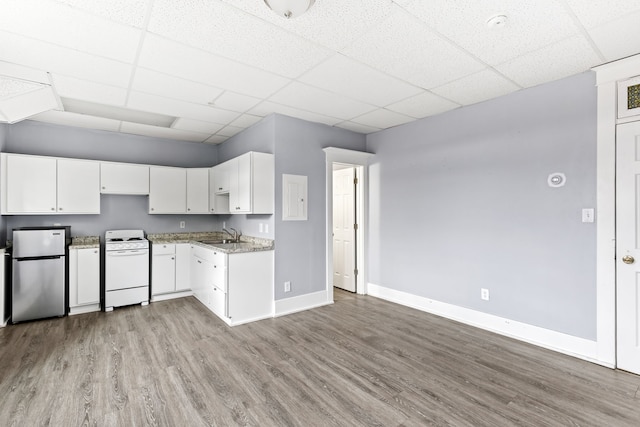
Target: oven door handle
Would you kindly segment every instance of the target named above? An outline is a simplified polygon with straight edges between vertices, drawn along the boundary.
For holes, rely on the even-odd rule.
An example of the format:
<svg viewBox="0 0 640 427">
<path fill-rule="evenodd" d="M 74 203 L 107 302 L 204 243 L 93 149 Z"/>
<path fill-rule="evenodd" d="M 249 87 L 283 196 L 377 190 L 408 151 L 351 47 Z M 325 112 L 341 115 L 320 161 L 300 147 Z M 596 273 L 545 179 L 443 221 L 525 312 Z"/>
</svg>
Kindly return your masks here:
<svg viewBox="0 0 640 427">
<path fill-rule="evenodd" d="M 148 254 L 148 250 L 124 250 L 122 251 L 115 251 L 107 252 L 107 256 L 117 257 L 124 256 L 132 256 Z"/>
</svg>

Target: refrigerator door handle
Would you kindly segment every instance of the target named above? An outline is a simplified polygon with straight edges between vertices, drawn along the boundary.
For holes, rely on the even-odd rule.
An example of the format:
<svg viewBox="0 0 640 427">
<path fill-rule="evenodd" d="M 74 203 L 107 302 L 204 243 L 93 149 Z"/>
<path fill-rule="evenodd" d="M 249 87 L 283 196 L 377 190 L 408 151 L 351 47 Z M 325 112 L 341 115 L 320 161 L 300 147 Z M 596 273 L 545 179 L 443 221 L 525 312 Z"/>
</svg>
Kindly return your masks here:
<svg viewBox="0 0 640 427">
<path fill-rule="evenodd" d="M 62 258 L 65 256 L 63 255 L 56 255 L 54 256 L 46 256 L 32 257 L 18 258 L 14 258 L 17 262 L 28 261 L 40 260 L 49 259 L 57 259 Z"/>
</svg>

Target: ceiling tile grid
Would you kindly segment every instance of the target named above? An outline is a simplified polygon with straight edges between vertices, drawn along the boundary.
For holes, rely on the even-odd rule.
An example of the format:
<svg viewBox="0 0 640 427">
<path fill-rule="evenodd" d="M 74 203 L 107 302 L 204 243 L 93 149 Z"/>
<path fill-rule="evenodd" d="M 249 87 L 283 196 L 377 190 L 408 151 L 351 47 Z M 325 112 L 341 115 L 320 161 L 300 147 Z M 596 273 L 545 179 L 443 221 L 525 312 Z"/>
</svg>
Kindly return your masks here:
<svg viewBox="0 0 640 427">
<path fill-rule="evenodd" d="M 31 118 L 66 125 L 215 144 L 223 142 L 274 112 L 367 134 L 589 70 L 595 65 L 640 53 L 640 0 L 541 0 L 534 2 L 506 0 L 317 0 L 308 12 L 292 20 L 275 15 L 262 0 L 1 0 L 0 5 L 0 79 L 44 84 L 69 106 L 69 111 L 48 110 Z M 144 112 L 157 114 L 166 124 L 127 121 L 142 117 Z M 498 14 L 507 16 L 503 25 L 489 26 L 487 21 Z M 126 119 L 106 118 L 118 106 Z M 16 105 L 24 105 L 29 96 L 26 91 L 17 95 Z M 92 104 L 96 107 L 79 115 L 79 106 Z"/>
</svg>

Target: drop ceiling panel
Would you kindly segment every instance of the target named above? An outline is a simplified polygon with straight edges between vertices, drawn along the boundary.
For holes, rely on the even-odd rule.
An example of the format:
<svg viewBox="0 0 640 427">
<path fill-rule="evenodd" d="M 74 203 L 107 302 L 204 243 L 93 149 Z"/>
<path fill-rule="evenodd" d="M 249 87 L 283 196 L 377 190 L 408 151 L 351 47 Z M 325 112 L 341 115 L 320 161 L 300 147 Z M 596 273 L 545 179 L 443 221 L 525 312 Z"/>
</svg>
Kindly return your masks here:
<svg viewBox="0 0 640 427">
<path fill-rule="evenodd" d="M 0 53 L 2 60 L 15 63 L 45 71 L 52 72 L 96 82 L 121 87 L 127 87 L 132 69 L 131 65 L 66 48 L 6 32 L 0 31 Z"/>
<path fill-rule="evenodd" d="M 248 112 L 251 114 L 264 117 L 272 113 L 277 113 L 294 117 L 309 121 L 321 123 L 332 126 L 344 120 L 334 117 L 326 116 L 324 115 L 272 102 L 266 101 L 259 104 Z"/>
<path fill-rule="evenodd" d="M 210 101 L 222 94 L 223 90 L 215 87 L 168 75 L 144 68 L 138 67 L 135 74 L 131 88 L 132 90 L 173 99 L 199 104 L 205 105 Z"/>
<path fill-rule="evenodd" d="M 571 75 L 580 73 L 600 63 L 598 56 L 587 41 L 581 36 L 576 36 L 520 57 L 495 67 L 500 72 L 523 87 L 531 87 L 548 81 L 555 80 Z"/>
<path fill-rule="evenodd" d="M 64 97 L 111 105 L 124 106 L 127 94 L 127 90 L 119 87 L 106 85 L 98 83 L 75 78 L 58 74 L 53 74 L 52 77 L 55 89 L 59 96 Z"/>
<path fill-rule="evenodd" d="M 345 95 L 349 97 L 381 107 L 421 92 L 421 89 L 396 78 L 390 76 L 368 66 L 342 55 L 335 55 L 304 75 L 298 80 L 313 86 L 319 87 L 328 91 Z"/>
<path fill-rule="evenodd" d="M 307 39 L 334 50 L 340 50 L 357 39 L 369 29 L 373 28 L 393 10 L 392 3 L 388 0 L 322 0 L 322 6 L 318 8 L 319 2 L 306 13 L 298 18 L 291 20 L 285 19 L 277 15 L 266 6 L 263 1 L 249 0 L 223 0 L 223 1 L 270 23 Z M 402 3 L 407 3 L 407 0 L 403 0 Z"/>
<path fill-rule="evenodd" d="M 410 122 L 414 120 L 414 118 L 395 112 L 384 109 L 378 109 L 353 119 L 350 121 L 372 127 L 388 128 Z"/>
<path fill-rule="evenodd" d="M 287 84 L 290 80 L 262 70 L 235 62 L 222 57 L 150 34 L 148 34 L 144 41 L 139 61 L 140 66 L 156 71 L 251 96 L 266 97 L 270 95 Z"/>
<path fill-rule="evenodd" d="M 293 79 L 320 62 L 331 54 L 329 50 L 243 12 L 223 2 L 198 0 L 155 0 L 148 29 L 152 32 L 194 47 L 202 49 L 243 63 L 250 64 Z M 216 19 L 222 15 L 225 19 Z"/>
<path fill-rule="evenodd" d="M 364 125 L 359 123 L 355 123 L 350 121 L 346 121 L 338 124 L 335 126 L 342 128 L 355 132 L 363 134 L 367 134 L 375 132 L 380 130 L 380 128 L 373 127 Z"/>
<path fill-rule="evenodd" d="M 125 62 L 133 62 L 141 34 L 140 30 L 104 19 L 55 2 L 38 0 L 1 0 L 0 5 L 0 27 L 5 31 L 30 37 L 68 48 Z"/>
<path fill-rule="evenodd" d="M 588 30 L 589 34 L 599 49 L 605 57 L 607 61 L 615 60 L 639 53 L 640 51 L 640 12 L 636 12 L 616 20 Z"/>
<path fill-rule="evenodd" d="M 373 110 L 375 107 L 369 104 L 353 100 L 340 95 L 297 82 L 294 82 L 271 97 L 270 101 L 300 109 L 320 114 L 339 118 L 347 120 Z"/>
<path fill-rule="evenodd" d="M 498 0 L 461 0 L 454 2 L 447 0 L 433 0 L 428 2 L 414 1 L 406 8 L 438 32 L 461 46 L 473 55 L 491 65 L 495 65 L 577 34 L 578 30 L 571 16 L 558 0 L 520 1 Z M 496 15 L 507 15 L 507 24 L 499 28 L 487 28 L 486 21 Z"/>
<path fill-rule="evenodd" d="M 48 74 L 44 71 L 4 61 L 0 61 L 0 76 L 4 76 L 14 78 L 45 84 L 50 84 L 50 80 Z"/>
<path fill-rule="evenodd" d="M 258 104 L 262 100 L 259 98 L 240 94 L 228 91 L 224 91 L 221 95 L 216 98 L 213 104 L 217 107 L 234 111 L 243 112 L 248 110 Z"/>
<path fill-rule="evenodd" d="M 442 113 L 459 107 L 460 105 L 429 92 L 424 91 L 420 94 L 403 100 L 385 107 L 388 109 L 415 118 L 422 118 Z"/>
<path fill-rule="evenodd" d="M 449 42 L 430 31 L 425 24 L 401 10 L 397 11 L 351 45 L 343 50 L 344 54 L 385 72 L 391 75 L 405 80 L 426 89 L 438 86 L 483 69 L 484 65 Z"/>
<path fill-rule="evenodd" d="M 196 132 L 185 131 L 168 128 L 154 126 L 127 122 L 122 122 L 121 127 L 122 132 L 146 136 L 194 142 L 202 142 L 207 139 L 210 135 Z"/>
<path fill-rule="evenodd" d="M 492 70 L 488 69 L 486 70 L 431 90 L 441 96 L 463 105 L 468 105 L 513 92 L 519 89 L 518 86 L 501 76 Z"/>
<path fill-rule="evenodd" d="M 242 114 L 242 115 L 230 123 L 231 125 L 239 127 L 247 128 L 260 121 L 263 117 L 249 114 Z"/>
<path fill-rule="evenodd" d="M 227 140 L 229 138 L 228 137 L 217 135 L 213 135 L 205 140 L 204 143 L 211 144 L 219 144 Z"/>
<path fill-rule="evenodd" d="M 82 114 L 52 110 L 44 112 L 32 117 L 33 120 L 62 125 L 94 129 L 117 132 L 119 130 L 121 122 L 116 120 L 91 116 Z"/>
<path fill-rule="evenodd" d="M 227 137 L 231 137 L 245 129 L 241 127 L 229 126 L 227 126 L 222 129 L 216 133 L 218 135 Z"/>
<path fill-rule="evenodd" d="M 640 2 L 635 0 L 565 0 L 575 15 L 586 28 L 590 28 L 616 20 L 624 17 L 640 10 Z"/>
<path fill-rule="evenodd" d="M 149 0 L 54 0 L 59 3 L 76 8 L 107 19 L 140 28 L 144 27 L 145 18 L 148 7 Z"/>
<path fill-rule="evenodd" d="M 202 121 L 183 118 L 178 118 L 171 127 L 178 130 L 190 131 L 207 134 L 213 134 L 217 132 L 222 129 L 226 125 Z"/>
<path fill-rule="evenodd" d="M 172 116 L 223 124 L 227 124 L 239 116 L 237 112 L 228 111 L 208 106 L 204 106 L 171 99 L 139 92 L 131 92 L 127 105 L 128 108 L 144 111 L 149 111 L 160 114 Z"/>
</svg>

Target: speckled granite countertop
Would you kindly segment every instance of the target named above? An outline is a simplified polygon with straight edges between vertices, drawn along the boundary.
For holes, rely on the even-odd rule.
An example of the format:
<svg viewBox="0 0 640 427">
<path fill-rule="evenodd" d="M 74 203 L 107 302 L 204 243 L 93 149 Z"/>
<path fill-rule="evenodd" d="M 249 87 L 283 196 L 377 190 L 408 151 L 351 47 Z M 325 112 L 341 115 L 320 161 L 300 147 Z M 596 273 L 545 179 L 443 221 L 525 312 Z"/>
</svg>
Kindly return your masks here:
<svg viewBox="0 0 640 427">
<path fill-rule="evenodd" d="M 70 249 L 100 248 L 100 236 L 75 236 L 77 237 L 72 237 L 72 241 L 70 247 Z"/>
<path fill-rule="evenodd" d="M 208 248 L 214 248 L 221 252 L 230 254 L 274 250 L 274 241 L 270 239 L 259 238 L 250 236 L 241 236 L 240 242 L 236 243 L 213 244 L 203 243 L 201 241 L 212 241 L 221 240 L 229 237 L 220 232 L 194 232 L 192 233 L 172 233 L 150 234 L 147 235 L 148 240 L 155 244 L 172 243 L 189 243 Z"/>
</svg>

